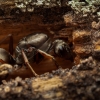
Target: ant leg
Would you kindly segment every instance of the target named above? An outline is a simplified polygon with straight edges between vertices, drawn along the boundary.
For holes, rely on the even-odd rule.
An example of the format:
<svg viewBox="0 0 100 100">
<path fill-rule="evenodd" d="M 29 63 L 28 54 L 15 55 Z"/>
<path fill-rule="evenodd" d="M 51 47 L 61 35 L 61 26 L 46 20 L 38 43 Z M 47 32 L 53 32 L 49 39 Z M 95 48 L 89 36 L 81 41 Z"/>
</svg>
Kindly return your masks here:
<svg viewBox="0 0 100 100">
<path fill-rule="evenodd" d="M 13 38 L 12 34 L 7 35 L 1 42 L 0 40 L 0 44 L 4 42 L 8 37 L 9 39 L 9 51 L 12 56 L 13 54 Z"/>
<path fill-rule="evenodd" d="M 13 38 L 12 34 L 10 34 L 8 35 L 10 40 L 9 41 L 9 51 L 12 56 L 13 54 Z"/>
<path fill-rule="evenodd" d="M 36 71 L 34 71 L 29 63 L 28 59 L 24 51 L 22 49 L 22 55 L 26 65 L 30 68 L 33 74 L 37 77 L 39 75 L 34 72 Z"/>
<path fill-rule="evenodd" d="M 61 66 L 59 66 L 59 65 L 54 57 L 47 53 L 39 49 L 37 51 L 46 58 L 51 59 L 52 59 L 52 60 L 55 64 L 57 68 L 61 68 Z"/>
<path fill-rule="evenodd" d="M 2 64 L 7 63 L 1 59 L 0 60 L 0 64 Z"/>
</svg>

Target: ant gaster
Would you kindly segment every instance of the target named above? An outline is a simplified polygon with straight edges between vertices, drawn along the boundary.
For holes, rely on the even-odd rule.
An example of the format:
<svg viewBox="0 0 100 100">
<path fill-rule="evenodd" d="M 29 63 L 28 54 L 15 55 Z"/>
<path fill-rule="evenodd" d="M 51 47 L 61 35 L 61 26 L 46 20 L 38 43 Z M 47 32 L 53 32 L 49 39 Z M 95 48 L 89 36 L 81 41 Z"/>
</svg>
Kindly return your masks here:
<svg viewBox="0 0 100 100">
<path fill-rule="evenodd" d="M 31 70 L 35 76 L 38 76 L 32 68 L 29 62 L 32 61 L 32 62 L 34 61 L 38 61 L 40 59 L 38 55 L 38 54 L 42 55 L 42 56 L 47 58 L 52 59 L 52 60 L 55 64 L 57 67 L 58 68 L 60 67 L 53 56 L 48 53 L 51 51 L 52 51 L 57 55 L 63 57 L 67 57 L 66 59 L 72 60 L 73 59 L 71 51 L 69 45 L 65 42 L 63 40 L 57 39 L 52 42 L 50 38 L 47 34 L 41 33 L 34 33 L 30 34 L 22 38 L 19 42 L 15 49 L 15 57 L 11 56 L 13 55 L 13 38 L 11 34 L 9 34 L 6 38 L 1 41 L 1 44 L 8 36 L 9 38 L 9 51 L 8 53 L 5 49 L 1 48 L 0 49 L 0 62 L 1 64 L 6 63 L 13 65 L 17 64 L 18 65 L 26 64 Z"/>
</svg>

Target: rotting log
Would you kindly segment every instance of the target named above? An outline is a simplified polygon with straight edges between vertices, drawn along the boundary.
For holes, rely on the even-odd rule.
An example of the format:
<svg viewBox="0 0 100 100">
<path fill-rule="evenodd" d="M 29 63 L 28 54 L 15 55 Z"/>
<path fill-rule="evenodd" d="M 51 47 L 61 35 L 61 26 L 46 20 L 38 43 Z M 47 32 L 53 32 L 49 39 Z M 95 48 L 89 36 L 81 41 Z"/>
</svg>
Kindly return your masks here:
<svg viewBox="0 0 100 100">
<path fill-rule="evenodd" d="M 77 65 L 72 67 L 72 69 L 60 69 L 56 70 L 51 73 L 47 73 L 43 74 L 38 77 L 25 78 L 24 81 L 22 78 L 18 77 L 15 79 L 11 79 L 8 81 L 2 80 L 2 84 L 0 86 L 0 100 L 14 100 L 12 99 L 19 100 L 17 99 L 26 100 L 67 100 L 99 100 L 100 98 L 99 93 L 100 95 L 100 76 L 99 71 L 100 73 L 99 63 L 97 60 L 100 56 L 100 45 L 99 41 L 100 35 L 98 28 L 99 30 L 99 23 L 93 23 L 87 18 L 87 20 L 82 19 L 77 17 L 70 16 L 69 20 L 67 15 L 65 19 L 66 27 L 64 26 L 65 29 L 58 29 L 59 25 L 55 29 L 55 25 L 50 23 L 56 21 L 56 25 L 59 19 L 62 23 L 62 15 L 59 17 L 54 13 L 52 16 L 49 16 L 48 13 L 44 13 L 45 16 L 41 18 L 36 18 L 39 16 L 38 15 L 33 17 L 31 16 L 26 17 L 23 20 L 23 16 L 18 16 L 14 19 L 10 20 L 5 18 L 3 24 L 1 20 L 1 22 L 0 26 L 2 31 L 0 35 L 5 34 L 3 33 L 7 34 L 10 32 L 15 36 L 19 34 L 19 38 L 23 37 L 21 33 L 27 32 L 24 34 L 28 34 L 33 31 L 44 31 L 50 35 L 55 34 L 55 37 L 60 38 L 66 39 L 67 37 L 69 42 L 73 42 L 73 44 L 76 48 L 77 52 L 75 52 L 80 58 L 80 64 Z M 84 43 L 84 37 L 87 36 L 88 38 L 93 37 L 90 39 L 92 50 L 90 47 L 90 52 L 86 52 L 88 49 L 88 46 L 85 49 L 86 44 L 88 45 L 88 43 L 87 42 L 84 47 Z M 83 29 L 85 30 L 85 34 L 80 33 L 79 37 L 75 36 L 75 34 L 72 34 L 78 31 L 78 29 L 81 33 Z M 76 40 L 79 39 L 81 49 L 78 51 L 77 49 L 77 45 L 78 43 L 74 40 Z M 95 58 L 90 57 L 88 59 L 84 58 L 85 60 L 83 61 L 81 53 L 87 57 L 87 56 L 93 56 Z M 91 22 L 92 24 L 92 31 L 89 30 L 89 36 L 88 36 L 87 32 L 88 33 L 85 29 L 87 28 L 91 28 Z M 46 22 L 45 26 L 40 25 L 42 22 Z M 51 26 L 45 27 L 48 23 L 52 25 Z M 54 32 L 49 29 L 54 29 L 56 32 Z M 84 50 L 85 51 L 80 53 L 80 52 L 83 48 Z M 17 31 L 12 30 L 11 28 L 15 28 L 16 30 Z M 48 28 L 50 32 L 51 31 L 52 34 L 48 33 Z M 27 15 L 27 13 L 23 13 L 22 15 Z M 19 22 L 22 26 L 20 28 Z M 31 25 L 29 25 L 29 24 L 31 20 Z M 28 77 L 26 73 L 24 73 L 27 77 Z M 19 71 L 17 76 L 18 76 L 20 72 Z M 41 12 L 41 7 L 39 11 Z M 54 14 L 56 15 L 56 17 L 54 17 Z M 33 25 L 32 21 L 33 22 L 35 23 Z M 81 36 L 83 37 L 81 39 L 80 36 Z M 58 11 L 59 13 L 59 9 L 57 9 Z M 45 11 L 48 10 L 47 8 Z M 55 8 L 56 7 L 52 8 L 55 9 Z M 18 20 L 19 23 L 17 23 Z M 90 54 L 88 55 L 86 53 Z M 59 15 L 62 13 L 58 14 Z M 29 18 L 31 17 L 32 19 Z M 42 21 L 40 20 L 43 19 Z"/>
</svg>

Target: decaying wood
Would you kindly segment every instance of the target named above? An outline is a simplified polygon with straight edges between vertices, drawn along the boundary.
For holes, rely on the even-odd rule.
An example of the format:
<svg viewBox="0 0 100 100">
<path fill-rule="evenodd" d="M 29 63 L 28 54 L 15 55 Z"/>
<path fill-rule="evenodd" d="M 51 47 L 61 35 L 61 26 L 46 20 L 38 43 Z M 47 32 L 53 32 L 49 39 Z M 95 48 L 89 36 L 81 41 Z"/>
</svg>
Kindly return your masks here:
<svg viewBox="0 0 100 100">
<path fill-rule="evenodd" d="M 77 18 L 81 16 L 76 16 L 70 13 L 71 14 L 66 14 L 64 18 L 66 25 L 66 30 L 64 35 L 60 34 L 62 36 L 64 36 L 65 35 L 66 37 L 66 33 L 67 35 L 70 34 L 66 32 L 69 32 L 67 31 L 70 27 L 71 31 L 70 32 L 71 38 L 69 40 L 71 39 L 72 41 L 73 47 L 73 51 L 76 55 L 74 61 L 75 64 L 79 64 L 82 59 L 86 59 L 87 57 L 92 56 L 96 58 L 96 59 L 100 58 L 99 56 L 100 56 L 100 32 L 99 28 L 100 26 L 100 22 L 97 22 L 97 23 L 94 21 L 86 22 L 87 19 L 85 19 L 81 17 L 82 19 L 77 20 L 79 19 Z M 78 22 L 82 21 L 81 22 L 81 23 Z"/>
<path fill-rule="evenodd" d="M 8 82 L 7 83 L 4 79 L 2 82 L 4 83 L 1 85 L 0 86 L 0 100 L 5 100 L 6 98 L 9 100 L 14 100 L 12 99 L 19 100 L 17 99 L 24 100 L 67 100 L 65 99 L 70 100 L 99 100 L 100 98 L 100 94 L 99 96 L 100 90 L 99 86 L 100 80 L 100 69 L 98 64 L 92 57 L 88 57 L 90 58 L 86 59 L 83 61 L 78 65 L 73 67 L 71 70 L 67 69 L 60 69 L 53 71 L 51 72 L 53 73 L 47 73 L 43 74 L 36 78 L 35 77 L 29 78 L 25 78 L 27 79 L 23 80 L 19 77 L 17 77 L 14 81 L 13 79 Z"/>
<path fill-rule="evenodd" d="M 2 84 L 0 86 L 0 100 L 53 100 L 99 100 L 100 98 L 99 93 L 100 95 L 100 67 L 99 69 L 100 64 L 98 60 L 100 59 L 100 24 L 99 22 L 97 22 L 82 18 L 82 16 L 75 16 L 71 13 L 69 13 L 64 16 L 64 21 L 62 18 L 63 12 L 65 14 L 68 9 L 65 12 L 64 8 L 60 9 L 55 7 L 53 8 L 46 9 L 46 10 L 39 8 L 40 16 L 37 10 L 36 15 L 32 14 L 32 15 L 25 13 L 21 14 L 24 16 L 18 16 L 17 15 L 15 19 L 10 18 L 12 19 L 7 18 L 7 19 L 0 20 L 0 28 L 1 32 L 0 35 L 0 39 L 2 39 L 4 34 L 6 35 L 10 33 L 13 34 L 15 42 L 14 47 L 16 46 L 19 40 L 20 39 L 24 36 L 31 33 L 32 32 L 44 32 L 48 34 L 53 39 L 57 38 L 59 39 L 63 39 L 69 43 L 70 44 L 72 44 L 71 48 L 76 55 L 75 57 L 75 61 L 74 61 L 76 65 L 71 68 L 73 69 L 68 69 L 69 64 L 72 66 L 70 63 L 65 60 L 59 60 L 57 61 L 63 65 L 62 67 L 67 68 L 67 69 L 63 69 L 61 68 L 57 70 L 53 69 L 56 67 L 49 61 L 44 61 L 37 65 L 35 64 L 31 67 L 35 67 L 34 68 L 37 73 L 38 70 L 42 72 L 38 77 L 33 77 L 28 69 L 19 68 L 21 69 L 13 72 L 9 77 L 10 81 L 4 80 L 2 80 Z M 3 45 L 0 46 L 7 49 L 7 42 L 6 40 Z M 56 12 L 52 13 L 54 11 L 58 11 L 56 15 Z M 50 71 L 53 70 L 52 72 L 48 72 L 46 71 Z M 49 14 L 51 10 L 51 16 Z M 23 75 L 25 79 L 21 79 L 23 78 Z M 60 10 L 62 13 L 59 13 Z M 46 74 L 43 70 L 45 70 Z M 57 16 L 58 13 L 59 16 Z M 64 22 L 65 19 L 65 24 Z"/>
<path fill-rule="evenodd" d="M 91 32 L 86 30 L 82 30 L 78 29 L 78 30 L 73 31 L 72 35 L 73 33 L 73 42 L 74 50 L 73 51 L 75 52 L 76 56 L 75 60 L 77 60 L 75 62 L 76 64 L 79 63 L 77 59 L 79 58 L 80 59 L 85 58 L 91 56 L 93 48 L 92 40 L 91 36 Z"/>
</svg>

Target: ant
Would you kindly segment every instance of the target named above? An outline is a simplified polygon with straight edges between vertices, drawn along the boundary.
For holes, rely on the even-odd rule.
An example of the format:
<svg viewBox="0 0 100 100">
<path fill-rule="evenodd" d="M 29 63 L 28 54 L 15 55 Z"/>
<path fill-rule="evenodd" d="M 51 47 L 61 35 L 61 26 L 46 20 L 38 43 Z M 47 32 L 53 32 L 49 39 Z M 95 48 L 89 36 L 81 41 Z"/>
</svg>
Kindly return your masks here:
<svg viewBox="0 0 100 100">
<path fill-rule="evenodd" d="M 52 59 L 52 60 L 55 64 L 58 69 L 60 67 L 56 61 L 56 60 L 53 56 L 49 54 L 50 52 L 51 51 L 52 51 L 57 55 L 61 57 L 65 57 L 67 59 L 72 61 L 73 59 L 72 53 L 70 48 L 68 44 L 62 40 L 60 39 L 56 39 L 52 42 L 50 38 L 47 34 L 43 33 L 41 33 L 35 32 L 37 33 L 33 33 L 26 36 L 21 39 L 15 49 L 15 57 L 13 57 L 13 38 L 12 34 L 10 34 L 4 39 L 0 42 L 1 44 L 4 40 L 5 42 L 5 39 L 9 38 L 9 52 L 2 48 L 0 48 L 0 63 L 2 64 L 7 63 L 13 65 L 22 65 L 24 64 L 28 66 L 31 70 L 35 76 L 39 76 L 38 75 L 33 69 L 30 64 L 31 60 L 33 62 L 38 62 L 41 57 L 40 58 L 39 54 L 42 55 L 42 56 L 47 58 Z"/>
</svg>

